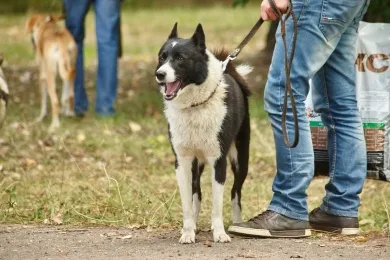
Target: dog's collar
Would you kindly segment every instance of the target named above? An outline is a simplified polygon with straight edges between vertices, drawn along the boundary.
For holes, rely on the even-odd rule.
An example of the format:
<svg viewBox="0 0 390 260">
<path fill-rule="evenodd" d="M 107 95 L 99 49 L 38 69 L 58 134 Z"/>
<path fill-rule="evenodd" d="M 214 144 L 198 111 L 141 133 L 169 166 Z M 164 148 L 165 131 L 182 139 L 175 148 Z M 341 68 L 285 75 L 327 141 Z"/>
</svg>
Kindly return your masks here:
<svg viewBox="0 0 390 260">
<path fill-rule="evenodd" d="M 207 99 L 201 102 L 192 104 L 191 107 L 196 107 L 204 104 L 208 102 L 215 94 L 219 85 L 221 84 L 223 77 L 223 75 L 222 75 L 220 80 L 219 82 L 213 91 Z"/>
</svg>

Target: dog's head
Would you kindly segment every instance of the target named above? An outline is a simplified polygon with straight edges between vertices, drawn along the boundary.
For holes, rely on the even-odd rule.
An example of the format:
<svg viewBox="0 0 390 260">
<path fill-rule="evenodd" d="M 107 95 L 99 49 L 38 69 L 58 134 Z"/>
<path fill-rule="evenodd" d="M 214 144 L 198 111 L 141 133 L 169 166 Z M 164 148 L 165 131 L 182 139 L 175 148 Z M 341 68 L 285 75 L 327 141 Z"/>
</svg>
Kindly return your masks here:
<svg viewBox="0 0 390 260">
<path fill-rule="evenodd" d="M 62 14 L 58 14 L 54 15 L 50 14 L 51 15 L 41 14 L 35 14 L 28 17 L 30 18 L 27 19 L 25 27 L 27 32 L 32 33 L 33 31 L 38 29 L 45 24 L 49 22 L 56 22 L 64 19 L 66 17 Z"/>
<path fill-rule="evenodd" d="M 156 80 L 160 86 L 166 100 L 171 100 L 175 98 L 182 89 L 191 84 L 200 85 L 206 80 L 208 73 L 207 63 L 208 59 L 208 55 L 206 54 L 205 35 L 201 24 L 198 25 L 192 37 L 188 39 L 183 39 L 178 37 L 177 26 L 176 22 L 167 40 L 159 51 L 158 58 L 158 65 L 155 72 Z"/>
</svg>

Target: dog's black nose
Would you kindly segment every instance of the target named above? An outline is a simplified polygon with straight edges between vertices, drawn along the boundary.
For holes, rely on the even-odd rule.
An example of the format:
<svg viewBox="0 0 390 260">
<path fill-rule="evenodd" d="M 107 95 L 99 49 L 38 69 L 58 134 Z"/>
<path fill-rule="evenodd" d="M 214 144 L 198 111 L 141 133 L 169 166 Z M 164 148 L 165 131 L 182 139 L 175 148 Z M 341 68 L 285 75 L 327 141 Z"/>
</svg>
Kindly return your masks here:
<svg viewBox="0 0 390 260">
<path fill-rule="evenodd" d="M 166 73 L 167 72 L 161 72 L 157 71 L 156 74 L 156 76 L 159 81 L 163 81 L 165 79 Z"/>
</svg>

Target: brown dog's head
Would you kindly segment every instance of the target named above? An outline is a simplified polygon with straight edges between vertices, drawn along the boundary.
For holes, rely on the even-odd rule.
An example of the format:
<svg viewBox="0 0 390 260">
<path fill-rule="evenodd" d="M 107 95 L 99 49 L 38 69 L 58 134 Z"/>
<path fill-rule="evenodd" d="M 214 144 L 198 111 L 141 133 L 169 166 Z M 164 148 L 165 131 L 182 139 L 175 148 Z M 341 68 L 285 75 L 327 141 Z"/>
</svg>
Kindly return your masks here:
<svg viewBox="0 0 390 260">
<path fill-rule="evenodd" d="M 56 22 L 65 19 L 65 15 L 61 14 L 51 15 L 53 14 L 48 15 L 44 14 L 36 14 L 32 15 L 27 19 L 26 26 L 25 25 L 27 32 L 31 33 L 33 30 L 38 28 L 44 24 L 48 22 Z"/>
</svg>

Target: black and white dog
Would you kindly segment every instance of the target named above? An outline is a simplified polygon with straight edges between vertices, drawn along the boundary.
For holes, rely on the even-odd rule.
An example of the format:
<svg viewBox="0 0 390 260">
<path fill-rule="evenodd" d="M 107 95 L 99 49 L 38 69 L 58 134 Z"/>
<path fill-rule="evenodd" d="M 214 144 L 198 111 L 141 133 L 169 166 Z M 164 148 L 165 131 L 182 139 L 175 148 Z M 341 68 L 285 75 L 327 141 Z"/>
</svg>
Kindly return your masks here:
<svg viewBox="0 0 390 260">
<path fill-rule="evenodd" d="M 183 227 L 180 243 L 195 243 L 196 220 L 200 210 L 201 195 L 200 178 L 206 162 L 212 167 L 212 207 L 211 226 L 215 242 L 230 242 L 230 238 L 225 232 L 222 213 L 224 185 L 226 179 L 227 157 L 229 157 L 234 176 L 234 182 L 231 192 L 233 220 L 234 224 L 241 221 L 241 189 L 248 172 L 248 167 L 250 128 L 248 108 L 248 97 L 250 93 L 244 78 L 253 68 L 243 65 L 236 68 L 230 63 L 226 69 L 223 73 L 221 63 L 228 55 L 223 51 L 214 54 L 206 49 L 204 32 L 201 25 L 198 25 L 194 34 L 190 39 L 179 38 L 177 32 L 177 23 L 159 53 L 159 61 L 155 74 L 165 100 L 165 114 L 168 121 L 170 142 L 176 157 L 175 169 L 181 197 L 183 213 Z"/>
<path fill-rule="evenodd" d="M 3 62 L 3 58 L 1 54 L 0 55 L 0 128 L 4 123 L 5 118 L 6 114 L 6 109 L 8 98 L 9 92 L 7 83 L 5 79 L 4 74 L 1 67 Z"/>
</svg>

